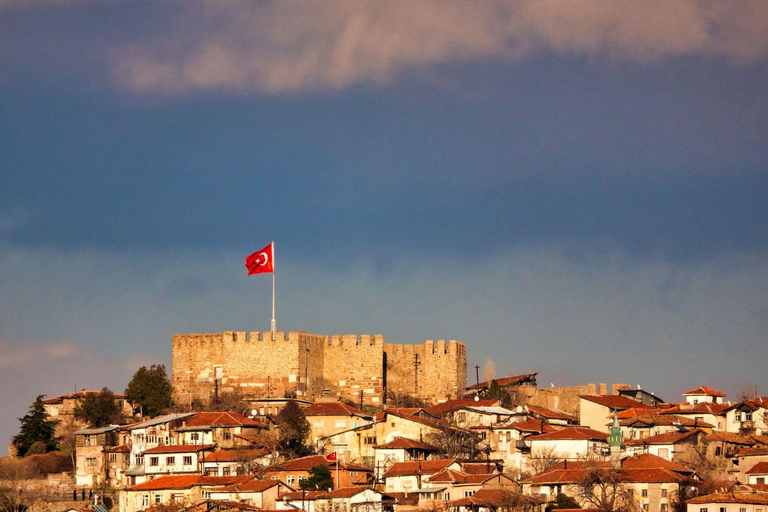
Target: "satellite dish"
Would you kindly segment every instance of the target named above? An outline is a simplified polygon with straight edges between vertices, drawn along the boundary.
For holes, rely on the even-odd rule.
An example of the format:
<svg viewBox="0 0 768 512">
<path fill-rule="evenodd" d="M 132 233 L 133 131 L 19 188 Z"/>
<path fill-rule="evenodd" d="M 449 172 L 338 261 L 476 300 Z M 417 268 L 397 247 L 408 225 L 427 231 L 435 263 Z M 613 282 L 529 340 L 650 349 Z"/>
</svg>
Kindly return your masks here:
<svg viewBox="0 0 768 512">
<path fill-rule="evenodd" d="M 258 414 L 258 410 L 254 409 L 251 410 L 251 415 L 254 416 L 256 416 Z"/>
<path fill-rule="evenodd" d="M 476 402 L 478 402 L 480 400 L 478 395 L 475 395 L 474 400 Z"/>
</svg>

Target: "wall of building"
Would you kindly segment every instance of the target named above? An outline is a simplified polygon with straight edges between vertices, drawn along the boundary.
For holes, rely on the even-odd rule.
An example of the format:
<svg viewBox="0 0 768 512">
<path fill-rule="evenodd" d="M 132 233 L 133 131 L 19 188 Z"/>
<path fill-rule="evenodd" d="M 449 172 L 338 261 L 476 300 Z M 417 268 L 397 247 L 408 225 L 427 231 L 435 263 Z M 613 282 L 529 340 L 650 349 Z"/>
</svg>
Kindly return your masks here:
<svg viewBox="0 0 768 512">
<path fill-rule="evenodd" d="M 361 335 L 326 336 L 293 332 L 276 332 L 274 341 L 270 332 L 228 332 L 208 334 L 177 334 L 173 336 L 173 371 L 172 378 L 176 402 L 182 405 L 208 402 L 216 389 L 221 393 L 238 390 L 248 397 L 282 397 L 292 393 L 299 397 L 329 395 L 359 403 L 362 391 L 364 404 L 381 405 L 387 390 L 409 395 L 416 393 L 421 398 L 434 402 L 458 396 L 466 385 L 466 346 L 461 342 L 440 340 L 435 344 L 431 339 L 422 345 L 385 344 L 381 335 Z M 419 356 L 418 390 L 415 389 L 414 354 Z"/>
</svg>

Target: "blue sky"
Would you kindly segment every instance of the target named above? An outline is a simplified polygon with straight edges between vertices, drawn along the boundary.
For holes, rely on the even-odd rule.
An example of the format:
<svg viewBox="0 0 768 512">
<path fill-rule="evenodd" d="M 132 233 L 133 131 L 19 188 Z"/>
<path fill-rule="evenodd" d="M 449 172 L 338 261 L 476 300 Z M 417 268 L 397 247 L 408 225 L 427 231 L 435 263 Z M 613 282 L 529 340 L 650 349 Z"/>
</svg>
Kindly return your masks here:
<svg viewBox="0 0 768 512">
<path fill-rule="evenodd" d="M 380 334 L 393 343 L 455 338 L 467 342 L 470 368 L 493 360 L 498 375 L 539 371 L 542 384 L 637 383 L 670 401 L 700 384 L 722 389 L 733 399 L 745 385 L 768 391 L 764 368 L 768 310 L 768 8 L 764 2 L 419 2 L 162 2 L 131 5 L 117 2 L 0 0 L 0 382 L 4 389 L 0 437 L 9 440 L 34 396 L 107 386 L 120 392 L 140 364 L 169 364 L 172 333 L 270 329 L 271 283 L 267 276 L 246 277 L 244 256 L 276 240 L 278 329 L 330 334 Z"/>
</svg>

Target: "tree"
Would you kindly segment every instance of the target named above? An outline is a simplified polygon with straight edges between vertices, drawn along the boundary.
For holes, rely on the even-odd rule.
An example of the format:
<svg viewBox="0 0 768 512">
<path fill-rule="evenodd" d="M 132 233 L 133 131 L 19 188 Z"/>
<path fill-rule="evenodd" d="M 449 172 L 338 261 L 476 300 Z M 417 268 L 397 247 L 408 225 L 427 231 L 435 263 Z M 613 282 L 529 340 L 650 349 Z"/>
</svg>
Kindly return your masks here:
<svg viewBox="0 0 768 512">
<path fill-rule="evenodd" d="M 445 422 L 438 430 L 431 432 L 426 435 L 426 441 L 433 446 L 440 447 L 448 458 L 462 458 L 473 459 L 482 451 L 479 445 L 480 441 L 478 436 L 467 428 L 462 428 L 455 424 L 455 422 L 449 423 Z"/>
<path fill-rule="evenodd" d="M 529 467 L 532 474 L 535 475 L 547 470 L 561 462 L 566 458 L 563 455 L 555 451 L 554 447 L 550 447 L 548 448 L 538 448 L 532 451 L 529 458 Z"/>
<path fill-rule="evenodd" d="M 310 475 L 308 479 L 300 480 L 299 484 L 302 489 L 313 490 L 329 490 L 334 488 L 334 481 L 330 469 L 325 465 L 319 465 L 312 468 L 309 472 Z"/>
<path fill-rule="evenodd" d="M 625 482 L 625 475 L 621 469 L 602 469 L 594 466 L 588 470 L 584 478 L 579 485 L 579 491 L 581 498 L 593 508 L 599 509 L 605 512 L 636 512 L 636 502 L 633 491 Z"/>
<path fill-rule="evenodd" d="M 55 450 L 57 446 L 55 435 L 55 427 L 58 422 L 54 420 L 50 420 L 45 410 L 43 403 L 44 395 L 39 395 L 31 407 L 27 415 L 19 419 L 21 426 L 20 432 L 12 440 L 19 456 L 24 456 L 31 452 L 44 453 Z"/>
<path fill-rule="evenodd" d="M 305 443 L 309 436 L 311 428 L 301 409 L 296 403 L 291 401 L 281 410 L 277 417 L 280 444 L 283 450 L 289 453 L 291 457 L 299 456 L 306 452 L 306 447 Z"/>
<path fill-rule="evenodd" d="M 546 512 L 556 509 L 576 509 L 581 508 L 579 502 L 573 498 L 569 496 L 562 493 L 558 493 L 554 501 L 548 503 L 546 508 Z"/>
<path fill-rule="evenodd" d="M 103 427 L 115 423 L 120 420 L 121 412 L 113 392 L 104 386 L 100 393 L 94 393 L 88 394 L 76 404 L 74 411 L 75 417 L 84 421 L 89 425 L 95 427 Z"/>
<path fill-rule="evenodd" d="M 148 370 L 144 365 L 136 372 L 125 391 L 126 399 L 134 404 L 139 406 L 142 414 L 150 417 L 154 417 L 160 415 L 171 406 L 173 386 L 167 376 L 165 365 L 152 365 Z"/>
</svg>

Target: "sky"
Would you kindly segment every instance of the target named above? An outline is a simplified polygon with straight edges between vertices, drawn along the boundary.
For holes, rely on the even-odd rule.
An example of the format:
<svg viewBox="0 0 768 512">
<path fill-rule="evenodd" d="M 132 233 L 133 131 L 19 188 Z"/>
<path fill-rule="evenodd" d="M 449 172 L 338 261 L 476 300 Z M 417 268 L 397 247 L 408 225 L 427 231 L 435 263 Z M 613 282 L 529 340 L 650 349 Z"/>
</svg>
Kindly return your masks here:
<svg viewBox="0 0 768 512">
<path fill-rule="evenodd" d="M 37 395 L 54 396 L 82 388 L 122 391 L 140 365 L 170 364 L 173 333 L 270 330 L 271 276 L 246 276 L 244 257 L 275 240 L 277 330 L 333 334 L 382 334 L 388 343 L 422 343 L 428 339 L 457 339 L 467 344 L 470 383 L 476 366 L 495 367 L 494 377 L 538 371 L 542 387 L 605 382 L 639 385 L 668 401 L 681 401 L 683 392 L 703 384 L 725 392 L 733 401 L 747 388 L 767 394 L 768 274 L 768 3 L 761 1 L 535 1 L 433 2 L 169 0 L 162 2 L 0 0 L 0 389 L 0 455 Z"/>
</svg>

